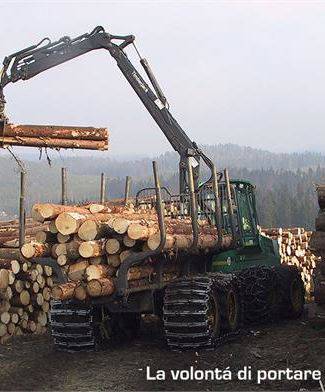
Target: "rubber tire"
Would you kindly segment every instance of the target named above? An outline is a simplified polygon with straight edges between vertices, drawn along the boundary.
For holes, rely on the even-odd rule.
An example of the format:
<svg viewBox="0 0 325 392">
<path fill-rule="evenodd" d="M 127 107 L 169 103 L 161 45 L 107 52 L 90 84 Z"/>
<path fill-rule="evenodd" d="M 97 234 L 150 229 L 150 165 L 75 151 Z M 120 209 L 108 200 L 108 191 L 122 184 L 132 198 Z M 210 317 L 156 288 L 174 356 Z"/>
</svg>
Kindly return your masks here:
<svg viewBox="0 0 325 392">
<path fill-rule="evenodd" d="M 286 318 L 295 319 L 299 318 L 302 314 L 304 310 L 305 300 L 305 290 L 303 282 L 300 274 L 298 269 L 294 266 L 282 265 L 276 268 L 276 272 L 278 277 L 280 297 L 279 304 L 279 310 L 280 316 Z"/>
</svg>

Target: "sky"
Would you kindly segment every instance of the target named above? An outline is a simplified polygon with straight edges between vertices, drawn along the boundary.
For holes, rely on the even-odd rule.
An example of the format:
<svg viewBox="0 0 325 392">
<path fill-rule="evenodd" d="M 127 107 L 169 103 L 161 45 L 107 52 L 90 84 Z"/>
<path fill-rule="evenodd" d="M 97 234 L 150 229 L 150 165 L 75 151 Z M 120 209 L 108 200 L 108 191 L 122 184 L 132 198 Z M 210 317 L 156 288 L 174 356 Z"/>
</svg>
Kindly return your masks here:
<svg viewBox="0 0 325 392">
<path fill-rule="evenodd" d="M 8 1 L 0 0 L 0 58 L 38 42 L 47 36 L 54 40 L 66 35 L 74 37 L 91 30 L 99 24 L 112 34 L 134 34 L 141 54 L 148 59 L 169 101 L 171 112 L 192 140 L 202 144 L 234 143 L 277 152 L 310 151 L 325 151 L 325 1 L 319 1 L 161 1 L 38 1 Z M 107 51 L 95 51 L 49 70 L 27 81 L 22 81 L 6 86 L 7 112 L 11 122 L 23 124 L 52 124 L 109 127 L 111 142 L 110 156 L 139 155 L 155 155 L 171 149 L 169 143 L 126 81 Z M 141 67 L 132 47 L 126 51 L 135 65 Z"/>
</svg>

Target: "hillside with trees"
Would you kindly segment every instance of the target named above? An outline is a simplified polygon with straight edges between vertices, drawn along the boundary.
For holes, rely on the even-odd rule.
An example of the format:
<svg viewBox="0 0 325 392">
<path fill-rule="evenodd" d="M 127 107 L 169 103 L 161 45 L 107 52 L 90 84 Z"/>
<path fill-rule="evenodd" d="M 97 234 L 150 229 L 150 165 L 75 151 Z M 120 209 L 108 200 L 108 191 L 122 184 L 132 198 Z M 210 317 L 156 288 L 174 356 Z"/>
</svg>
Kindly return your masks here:
<svg viewBox="0 0 325 392">
<path fill-rule="evenodd" d="M 312 228 L 317 209 L 314 183 L 325 183 L 325 155 L 318 153 L 284 153 L 278 154 L 256 149 L 228 144 L 226 145 L 206 146 L 202 147 L 213 160 L 219 169 L 228 167 L 231 177 L 249 180 L 256 185 L 257 202 L 261 226 L 301 226 Z M 73 202 L 79 202 L 98 199 L 99 191 L 99 177 L 101 172 L 105 172 L 107 176 L 107 194 L 109 198 L 122 197 L 124 190 L 124 183 L 126 174 L 132 176 L 132 193 L 152 184 L 152 158 L 147 158 L 125 161 L 120 161 L 109 158 L 109 152 L 105 158 L 88 157 L 68 158 L 64 159 L 58 158 L 52 152 L 52 162 L 50 167 L 46 161 L 25 161 L 28 177 L 28 208 L 36 201 L 49 201 L 58 202 L 60 197 L 60 168 L 64 166 L 68 168 L 69 199 Z M 18 209 L 18 195 L 19 171 L 16 162 L 11 158 L 1 156 L 0 213 L 14 216 Z M 170 188 L 173 192 L 177 192 L 178 184 L 178 156 L 173 152 L 168 152 L 156 158 L 161 175 L 161 183 Z"/>
</svg>

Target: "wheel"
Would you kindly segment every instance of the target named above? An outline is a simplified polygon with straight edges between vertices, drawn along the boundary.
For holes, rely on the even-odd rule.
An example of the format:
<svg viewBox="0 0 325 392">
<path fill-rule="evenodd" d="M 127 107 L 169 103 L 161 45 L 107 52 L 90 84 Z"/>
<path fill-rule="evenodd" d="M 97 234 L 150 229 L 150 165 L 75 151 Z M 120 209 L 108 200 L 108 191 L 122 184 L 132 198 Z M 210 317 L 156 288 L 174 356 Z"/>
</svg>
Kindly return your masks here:
<svg viewBox="0 0 325 392">
<path fill-rule="evenodd" d="M 168 346 L 174 349 L 199 348 L 205 348 L 212 347 L 219 337 L 221 328 L 221 322 L 220 305 L 216 287 L 211 277 L 198 275 L 200 276 L 185 277 L 174 282 L 168 285 L 165 292 L 163 311 L 163 318 L 165 335 Z"/>
<path fill-rule="evenodd" d="M 273 267 L 257 266 L 244 269 L 235 274 L 238 277 L 240 294 L 243 308 L 243 319 L 245 323 L 249 323 L 266 322 L 272 320 L 277 312 L 276 311 L 279 300 L 277 275 Z"/>
<path fill-rule="evenodd" d="M 295 266 L 282 265 L 276 268 L 276 272 L 278 277 L 280 298 L 279 301 L 279 313 L 282 317 L 294 319 L 299 318 L 302 314 L 304 309 L 305 301 L 305 291 L 303 282 L 300 274 L 298 270 Z"/>
<path fill-rule="evenodd" d="M 241 317 L 240 314 L 240 307 L 238 293 L 234 288 L 230 288 L 224 295 L 223 305 L 223 326 L 225 331 L 229 332 L 233 332 L 237 330 L 239 326 Z"/>
</svg>

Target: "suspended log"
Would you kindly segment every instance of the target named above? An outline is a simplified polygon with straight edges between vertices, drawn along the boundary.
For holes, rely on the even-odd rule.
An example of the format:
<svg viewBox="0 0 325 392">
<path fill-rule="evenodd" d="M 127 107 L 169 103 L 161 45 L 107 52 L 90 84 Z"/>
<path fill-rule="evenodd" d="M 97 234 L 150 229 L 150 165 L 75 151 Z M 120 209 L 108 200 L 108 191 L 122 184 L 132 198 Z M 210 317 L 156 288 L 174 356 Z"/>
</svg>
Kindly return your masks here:
<svg viewBox="0 0 325 392">
<path fill-rule="evenodd" d="M 57 149 L 61 148 L 68 149 L 83 149 L 103 151 L 108 150 L 108 145 L 107 141 L 78 140 L 66 139 L 50 138 L 28 137 L 11 137 L 5 136 L 1 138 L 1 146 L 17 146 L 30 147 L 49 148 L 53 148 Z"/>
<path fill-rule="evenodd" d="M 38 138 L 61 139 L 76 140 L 103 141 L 107 141 L 108 137 L 108 132 L 107 128 L 82 127 L 66 126 L 38 125 L 25 125 L 5 124 L 4 133 L 5 136 L 15 137 Z"/>
</svg>

